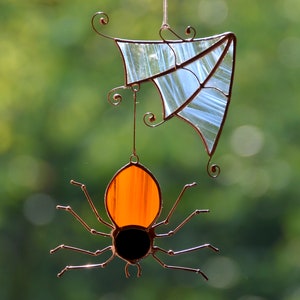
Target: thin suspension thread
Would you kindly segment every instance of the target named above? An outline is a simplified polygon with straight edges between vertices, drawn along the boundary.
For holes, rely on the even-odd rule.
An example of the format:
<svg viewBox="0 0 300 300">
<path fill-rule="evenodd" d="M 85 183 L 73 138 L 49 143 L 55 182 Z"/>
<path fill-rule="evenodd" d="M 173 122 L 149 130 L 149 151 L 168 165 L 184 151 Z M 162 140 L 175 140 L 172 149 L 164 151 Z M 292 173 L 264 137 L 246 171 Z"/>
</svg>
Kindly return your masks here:
<svg viewBox="0 0 300 300">
<path fill-rule="evenodd" d="M 139 160 L 139 158 L 136 152 L 136 113 L 137 109 L 136 108 L 137 104 L 136 95 L 137 91 L 136 87 L 133 87 L 133 139 L 132 154 L 130 160 L 132 162 L 138 162 Z"/>
<path fill-rule="evenodd" d="M 163 0 L 163 20 L 162 27 L 166 27 L 170 26 L 168 24 L 168 15 L 167 11 L 168 5 L 167 0 Z"/>
<path fill-rule="evenodd" d="M 133 155 L 136 156 L 136 105 L 137 107 L 136 98 L 136 92 L 134 92 L 134 110 L 133 114 L 134 112 L 133 128 Z"/>
</svg>

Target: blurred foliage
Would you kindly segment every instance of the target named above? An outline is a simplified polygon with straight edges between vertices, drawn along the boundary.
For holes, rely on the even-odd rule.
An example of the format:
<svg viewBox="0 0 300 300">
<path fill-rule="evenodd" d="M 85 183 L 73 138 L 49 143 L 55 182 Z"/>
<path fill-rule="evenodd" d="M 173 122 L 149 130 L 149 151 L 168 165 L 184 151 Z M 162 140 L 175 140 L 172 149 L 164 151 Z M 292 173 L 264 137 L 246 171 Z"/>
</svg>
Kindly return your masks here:
<svg viewBox="0 0 300 300">
<path fill-rule="evenodd" d="M 197 181 L 198 186 L 187 192 L 174 217 L 171 228 L 196 208 L 210 208 L 211 212 L 194 219 L 175 237 L 158 241 L 166 248 L 182 249 L 210 241 L 222 250 L 219 255 L 206 250 L 178 257 L 164 258 L 168 263 L 202 268 L 211 279 L 207 282 L 195 274 L 165 270 L 149 257 L 142 262 L 143 276 L 135 279 L 135 269 L 130 269 L 132 277 L 126 280 L 123 269 L 125 263 L 117 258 L 104 269 L 68 272 L 61 280 L 56 278 L 57 272 L 66 265 L 103 261 L 105 257 L 92 258 L 84 255 L 62 251 L 50 257 L 49 250 L 59 244 L 64 243 L 92 250 L 99 249 L 109 244 L 109 239 L 92 236 L 68 214 L 55 210 L 55 204 L 70 205 L 93 227 L 106 230 L 98 224 L 80 189 L 67 184 L 71 178 L 86 183 L 98 209 L 104 214 L 103 195 L 107 184 L 115 172 L 128 161 L 131 152 L 132 134 L 132 105 L 125 101 L 117 109 L 107 103 L 106 96 L 110 89 L 123 84 L 123 70 L 120 56 L 113 42 L 101 38 L 92 31 L 90 24 L 91 15 L 99 10 L 107 12 L 111 19 L 106 31 L 113 36 L 136 39 L 159 39 L 158 32 L 162 19 L 162 1 L 138 0 L 103 0 L 95 1 L 63 0 L 0 1 L 0 177 L 1 181 L 0 224 L 0 299 L 20 299 L 89 299 L 106 300 L 141 299 L 270 300 L 295 300 L 300 298 L 300 221 L 299 188 L 300 166 L 299 141 L 300 5 L 299 0 L 271 1 L 205 0 L 169 1 L 169 22 L 176 32 L 183 32 L 186 25 L 195 26 L 198 38 L 228 31 L 236 32 L 238 40 L 236 71 L 231 105 L 223 133 L 214 159 L 223 169 L 216 181 L 208 177 L 205 170 L 207 157 L 198 137 L 190 127 L 175 120 L 153 130 L 139 123 L 137 133 L 137 147 L 142 162 L 154 173 L 161 185 L 164 202 L 164 217 L 185 183 Z M 160 102 L 158 94 L 153 86 L 145 84 L 139 94 L 138 112 L 141 117 L 147 110 L 159 110 Z"/>
</svg>

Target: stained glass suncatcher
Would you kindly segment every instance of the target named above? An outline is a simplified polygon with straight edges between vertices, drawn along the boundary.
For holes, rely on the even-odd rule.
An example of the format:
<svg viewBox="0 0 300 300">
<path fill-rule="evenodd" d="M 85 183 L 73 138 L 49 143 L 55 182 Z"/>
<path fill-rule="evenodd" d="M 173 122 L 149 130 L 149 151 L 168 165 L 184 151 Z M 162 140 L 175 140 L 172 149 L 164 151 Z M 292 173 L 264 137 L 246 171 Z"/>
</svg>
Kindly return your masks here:
<svg viewBox="0 0 300 300">
<path fill-rule="evenodd" d="M 91 234 L 111 238 L 111 243 L 104 248 L 93 251 L 63 244 L 52 249 L 49 253 L 54 253 L 63 249 L 93 256 L 100 256 L 104 253 L 111 252 L 110 256 L 102 262 L 82 265 L 68 265 L 57 274 L 59 278 L 67 271 L 76 269 L 105 268 L 116 256 L 125 261 L 125 276 L 130 277 L 129 266 L 135 266 L 137 270 L 137 277 L 141 275 L 140 261 L 150 255 L 164 268 L 187 271 L 199 274 L 208 279 L 205 273 L 198 268 L 166 264 L 157 254 L 159 253 L 172 256 L 193 252 L 206 248 L 218 253 L 219 249 L 208 243 L 203 244 L 177 251 L 163 249 L 155 244 L 155 239 L 173 236 L 186 224 L 192 220 L 195 216 L 210 211 L 196 209 L 186 217 L 172 230 L 165 233 L 157 233 L 156 228 L 168 224 L 187 189 L 193 187 L 196 183 L 186 184 L 171 208 L 165 219 L 159 221 L 159 216 L 162 209 L 162 198 L 159 183 L 150 171 L 140 163 L 136 150 L 136 115 L 137 95 L 142 84 L 147 81 L 152 82 L 156 87 L 162 103 L 162 116 L 161 121 L 156 121 L 156 117 L 152 112 L 144 114 L 144 123 L 151 127 L 155 127 L 175 117 L 182 119 L 192 126 L 202 139 L 209 158 L 207 166 L 208 174 L 214 177 L 218 175 L 220 170 L 217 165 L 210 165 L 211 158 L 215 151 L 225 120 L 231 96 L 235 61 L 236 38 L 233 33 L 225 33 L 205 38 L 195 38 L 197 32 L 191 26 L 186 29 L 187 38 L 183 38 L 173 31 L 167 23 L 166 13 L 164 13 L 163 24 L 159 32 L 161 40 L 157 41 L 130 40 L 110 37 L 97 28 L 109 23 L 108 15 L 100 11 L 92 17 L 92 25 L 95 31 L 102 36 L 113 40 L 120 51 L 124 66 L 125 82 L 123 86 L 112 89 L 107 95 L 112 104 L 117 105 L 122 101 L 122 97 L 118 89 L 128 89 L 132 91 L 134 103 L 133 124 L 133 145 L 129 163 L 116 172 L 107 187 L 104 198 L 105 210 L 110 222 L 105 221 L 97 209 L 85 185 L 71 179 L 71 184 L 81 188 L 90 207 L 99 223 L 105 226 L 110 232 L 95 230 L 75 212 L 71 206 L 58 205 L 57 209 L 64 210 L 71 214 Z M 175 36 L 175 40 L 169 40 L 163 37 L 166 30 Z M 164 12 L 168 1 L 164 0 Z"/>
</svg>

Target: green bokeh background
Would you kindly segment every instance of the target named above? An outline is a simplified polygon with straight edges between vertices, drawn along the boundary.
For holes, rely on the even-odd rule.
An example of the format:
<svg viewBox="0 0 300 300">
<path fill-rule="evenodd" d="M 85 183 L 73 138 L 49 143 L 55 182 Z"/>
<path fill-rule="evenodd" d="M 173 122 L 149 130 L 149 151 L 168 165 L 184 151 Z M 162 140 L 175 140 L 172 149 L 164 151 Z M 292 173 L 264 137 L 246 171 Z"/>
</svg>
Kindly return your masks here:
<svg viewBox="0 0 300 300">
<path fill-rule="evenodd" d="M 235 31 L 238 39 L 236 68 L 231 107 L 214 159 L 222 168 L 220 176 L 214 180 L 206 175 L 207 157 L 200 140 L 193 129 L 181 121 L 175 119 L 153 130 L 143 125 L 142 116 L 148 110 L 160 113 L 160 97 L 152 84 L 144 84 L 138 95 L 137 149 L 142 163 L 150 169 L 160 182 L 164 204 L 162 217 L 166 215 L 184 184 L 197 181 L 198 185 L 186 193 L 167 230 L 173 228 L 194 209 L 210 208 L 211 212 L 196 217 L 174 237 L 158 241 L 160 246 L 177 250 L 209 242 L 220 248 L 220 255 L 206 250 L 176 257 L 162 257 L 167 263 L 200 268 L 211 278 L 207 283 L 201 277 L 191 273 L 163 269 L 150 257 L 142 261 L 143 277 L 135 278 L 136 268 L 130 268 L 132 278 L 126 279 L 124 273 L 124 262 L 117 258 L 104 269 L 71 271 L 59 280 L 56 275 L 66 264 L 81 264 L 105 261 L 106 255 L 96 258 L 66 251 L 50 256 L 49 249 L 63 243 L 91 250 L 100 249 L 112 243 L 109 239 L 91 235 L 67 213 L 55 210 L 56 204 L 71 205 L 92 227 L 105 231 L 104 227 L 97 222 L 80 189 L 69 185 L 70 178 L 85 182 L 98 209 L 107 220 L 102 202 L 106 185 L 118 169 L 128 162 L 132 145 L 132 102 L 126 98 L 118 108 L 109 105 L 106 99 L 108 90 L 125 83 L 121 58 L 113 42 L 100 37 L 91 29 L 90 20 L 95 11 L 106 11 L 111 19 L 105 31 L 115 37 L 135 39 L 159 39 L 158 31 L 162 21 L 162 1 L 146 0 L 100 0 L 96 1 L 60 0 L 1 0 L 0 5 L 0 180 L 0 299 L 126 300 L 131 299 L 280 300 L 300 300 L 300 216 L 299 195 L 300 161 L 299 148 L 300 2 L 296 0 L 245 0 L 209 0 L 169 1 L 169 23 L 176 32 L 182 33 L 188 24 L 197 28 L 197 37 L 208 36 L 226 31 Z"/>
</svg>

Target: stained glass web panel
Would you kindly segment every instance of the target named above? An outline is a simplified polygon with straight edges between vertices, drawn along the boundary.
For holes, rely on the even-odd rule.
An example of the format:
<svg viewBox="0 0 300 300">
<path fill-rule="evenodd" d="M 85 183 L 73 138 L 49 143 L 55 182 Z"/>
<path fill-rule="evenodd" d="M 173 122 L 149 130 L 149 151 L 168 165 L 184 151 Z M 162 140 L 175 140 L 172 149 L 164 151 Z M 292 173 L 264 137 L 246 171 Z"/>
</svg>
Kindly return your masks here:
<svg viewBox="0 0 300 300">
<path fill-rule="evenodd" d="M 126 81 L 128 85 L 142 81 L 150 78 L 175 67 L 175 57 L 173 52 L 170 48 L 167 43 L 140 43 L 124 42 L 118 41 L 117 44 L 122 54 L 125 63 Z"/>
<path fill-rule="evenodd" d="M 209 156 L 213 153 L 226 112 L 231 90 L 234 62 L 235 41 L 229 33 L 209 38 L 199 39 L 194 39 L 190 41 L 143 41 L 115 40 L 123 56 L 126 78 L 126 84 L 129 85 L 152 79 L 158 89 L 163 103 L 164 120 L 176 115 L 190 123 L 198 132 L 202 138 Z"/>
<path fill-rule="evenodd" d="M 162 73 L 175 68 L 182 64 L 194 59 L 218 41 L 224 37 L 215 37 L 217 38 L 205 39 L 197 39 L 193 41 L 189 41 L 185 42 L 181 41 L 170 41 L 172 42 L 156 41 L 149 42 L 141 41 L 117 40 L 116 42 L 121 52 L 125 64 L 126 80 L 127 84 L 135 83 L 149 79 L 158 76 Z"/>
<path fill-rule="evenodd" d="M 195 97 L 195 99 L 182 109 L 178 114 L 181 117 L 190 123 L 198 132 L 201 136 L 209 154 L 213 151 L 214 145 L 223 120 L 226 108 L 227 102 L 227 97 L 224 96 L 224 94 L 213 88 L 205 88 L 207 89 L 202 89 L 200 93 Z"/>
<path fill-rule="evenodd" d="M 154 81 L 157 87 L 161 94 L 163 100 L 164 106 L 164 117 L 167 118 L 181 107 L 187 100 L 192 98 L 195 92 L 200 89 L 200 84 L 197 78 L 193 73 L 186 69 L 178 69 L 178 70 L 160 77 L 155 78 Z"/>
</svg>

